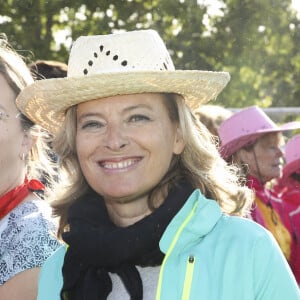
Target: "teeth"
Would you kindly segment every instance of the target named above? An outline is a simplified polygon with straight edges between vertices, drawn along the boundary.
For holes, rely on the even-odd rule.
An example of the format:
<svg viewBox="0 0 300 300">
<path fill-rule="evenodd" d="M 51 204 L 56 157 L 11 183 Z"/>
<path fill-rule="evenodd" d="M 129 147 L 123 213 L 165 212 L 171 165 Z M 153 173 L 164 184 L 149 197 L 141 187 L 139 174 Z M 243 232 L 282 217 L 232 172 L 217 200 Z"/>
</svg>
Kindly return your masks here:
<svg viewBox="0 0 300 300">
<path fill-rule="evenodd" d="M 108 169 L 120 169 L 125 168 L 133 164 L 134 162 L 134 160 L 129 160 L 125 161 L 113 163 L 111 162 L 109 163 L 103 163 L 103 167 L 107 168 Z"/>
</svg>

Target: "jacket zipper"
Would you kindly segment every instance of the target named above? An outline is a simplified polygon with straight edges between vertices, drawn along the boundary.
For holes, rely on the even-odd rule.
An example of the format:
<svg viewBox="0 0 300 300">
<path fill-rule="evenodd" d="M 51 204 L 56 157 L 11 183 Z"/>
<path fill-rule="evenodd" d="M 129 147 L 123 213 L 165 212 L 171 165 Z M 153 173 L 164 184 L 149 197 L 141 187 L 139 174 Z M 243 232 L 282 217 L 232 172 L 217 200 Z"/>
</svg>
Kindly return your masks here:
<svg viewBox="0 0 300 300">
<path fill-rule="evenodd" d="M 195 263 L 195 257 L 192 255 L 191 254 L 188 258 L 186 268 L 186 272 L 185 276 L 183 292 L 182 296 L 182 300 L 189 300 L 190 298 L 190 294 L 192 282 L 194 269 Z"/>
<path fill-rule="evenodd" d="M 186 218 L 179 228 L 175 235 L 174 239 L 173 239 L 169 248 L 162 263 L 158 281 L 158 285 L 156 293 L 156 300 L 160 300 L 161 298 L 162 283 L 162 279 L 164 271 L 164 268 L 167 260 L 176 244 L 177 240 L 178 240 L 180 235 L 182 231 L 186 225 L 190 220 L 194 214 L 195 211 L 198 205 L 198 202 L 196 202 L 193 207 L 191 211 Z M 190 278 L 190 284 L 192 280 Z M 188 268 L 186 272 L 188 272 Z"/>
</svg>

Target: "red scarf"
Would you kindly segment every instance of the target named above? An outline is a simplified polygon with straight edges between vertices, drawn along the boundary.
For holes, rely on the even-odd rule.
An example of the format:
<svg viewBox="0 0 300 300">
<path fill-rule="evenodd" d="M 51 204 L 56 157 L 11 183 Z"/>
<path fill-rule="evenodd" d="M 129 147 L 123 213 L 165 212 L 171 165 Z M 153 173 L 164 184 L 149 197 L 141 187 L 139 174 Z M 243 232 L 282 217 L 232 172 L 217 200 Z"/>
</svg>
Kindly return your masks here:
<svg viewBox="0 0 300 300">
<path fill-rule="evenodd" d="M 44 190 L 44 186 L 40 181 L 33 179 L 29 181 L 26 177 L 25 180 L 23 184 L 19 186 L 8 192 L 0 198 L 0 219 L 4 217 L 26 198 L 30 192 L 42 190 Z"/>
</svg>

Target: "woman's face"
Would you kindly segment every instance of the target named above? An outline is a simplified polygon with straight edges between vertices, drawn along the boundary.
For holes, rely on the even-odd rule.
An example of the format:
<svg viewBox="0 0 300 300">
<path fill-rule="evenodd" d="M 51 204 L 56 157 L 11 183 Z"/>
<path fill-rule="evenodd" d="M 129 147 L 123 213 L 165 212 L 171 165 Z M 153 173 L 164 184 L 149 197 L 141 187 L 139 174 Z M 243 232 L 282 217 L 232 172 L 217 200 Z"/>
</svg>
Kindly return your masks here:
<svg viewBox="0 0 300 300">
<path fill-rule="evenodd" d="M 144 94 L 122 95 L 105 98 L 79 104 L 77 108 L 77 128 L 76 145 L 79 162 L 84 176 L 91 187 L 98 193 L 102 195 L 107 202 L 127 203 L 142 199 L 146 202 L 148 194 L 160 181 L 167 172 L 173 155 L 182 153 L 184 145 L 177 125 L 171 122 L 165 103 L 164 95 L 146 93 Z"/>
<path fill-rule="evenodd" d="M 282 170 L 282 161 L 283 153 L 281 149 L 282 143 L 282 138 L 281 133 L 269 133 L 259 138 L 253 147 L 253 149 L 248 151 L 243 150 L 243 157 L 242 159 L 244 163 L 248 164 L 249 170 L 249 174 L 255 177 L 260 179 L 264 182 L 267 182 L 273 179 L 281 176 Z"/>
<path fill-rule="evenodd" d="M 16 95 L 15 94 L 8 84 L 4 76 L 0 72 L 0 88 L 1 92 L 0 103 L 0 176 L 0 195 L 2 195 L 23 182 L 25 169 L 25 164 L 23 160 L 21 160 L 23 153 L 26 155 L 28 151 L 26 147 L 27 141 L 27 136 L 22 129 L 20 119 L 16 118 L 19 112 L 16 107 L 15 102 Z"/>
</svg>

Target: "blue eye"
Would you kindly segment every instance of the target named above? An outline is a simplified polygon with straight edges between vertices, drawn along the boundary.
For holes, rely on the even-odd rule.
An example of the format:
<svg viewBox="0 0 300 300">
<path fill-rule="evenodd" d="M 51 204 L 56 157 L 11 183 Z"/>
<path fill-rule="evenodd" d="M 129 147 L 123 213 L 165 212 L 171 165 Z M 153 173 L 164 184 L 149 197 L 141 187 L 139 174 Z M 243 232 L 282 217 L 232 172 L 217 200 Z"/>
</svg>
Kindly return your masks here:
<svg viewBox="0 0 300 300">
<path fill-rule="evenodd" d="M 150 120 L 150 118 L 144 115 L 134 115 L 130 117 L 129 120 L 129 121 L 133 122 L 146 121 Z"/>
<path fill-rule="evenodd" d="M 104 126 L 101 122 L 95 121 L 88 121 L 81 125 L 81 129 L 95 129 L 104 127 Z"/>
</svg>

